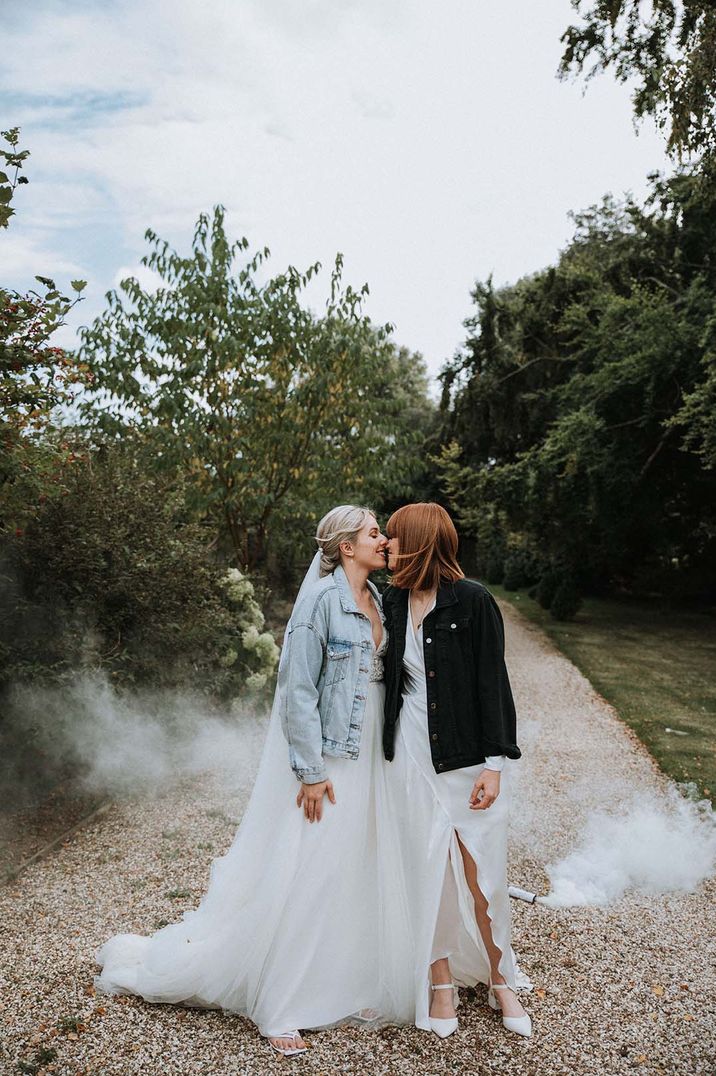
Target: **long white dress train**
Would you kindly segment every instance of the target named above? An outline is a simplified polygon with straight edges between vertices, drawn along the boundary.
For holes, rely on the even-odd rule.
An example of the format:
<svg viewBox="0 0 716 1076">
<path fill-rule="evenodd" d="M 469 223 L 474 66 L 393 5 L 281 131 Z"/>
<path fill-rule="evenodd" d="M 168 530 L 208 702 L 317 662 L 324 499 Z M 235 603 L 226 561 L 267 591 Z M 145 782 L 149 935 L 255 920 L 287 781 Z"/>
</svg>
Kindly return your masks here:
<svg viewBox="0 0 716 1076">
<path fill-rule="evenodd" d="M 389 815 L 396 821 L 402 834 L 401 882 L 405 887 L 413 933 L 413 985 L 416 1026 L 429 1031 L 429 965 L 439 958 L 448 956 L 454 982 L 469 986 L 489 981 L 490 963 L 476 923 L 473 898 L 467 885 L 457 836 L 477 864 L 479 886 L 487 900 L 493 940 L 501 952 L 499 970 L 513 989 L 531 990 L 532 984 L 520 968 L 511 945 L 511 921 L 506 870 L 511 760 L 507 759 L 502 773 L 500 795 L 488 809 L 476 811 L 469 808 L 469 795 L 483 764 L 437 774 L 433 765 L 429 739 L 422 625 L 416 631 L 408 608 L 404 660 L 403 700 L 398 721 L 394 761 L 388 764 Z"/>
<path fill-rule="evenodd" d="M 229 851 L 212 863 L 208 889 L 199 906 L 149 937 L 123 934 L 110 938 L 95 955 L 103 970 L 94 983 L 104 993 L 134 993 L 150 1001 L 225 1009 L 251 1017 L 265 1036 L 276 1037 L 290 1030 L 331 1026 L 370 1008 L 380 1015 L 373 1025 L 412 1022 L 412 940 L 405 890 L 395 866 L 399 835 L 387 809 L 387 768 L 381 745 L 383 710 L 382 656 L 387 641 L 385 636 L 373 660 L 358 759 L 324 758 L 337 800 L 334 806 L 324 799 L 323 819 L 310 825 L 294 803 L 299 786 L 288 764 L 287 749 L 278 720 L 272 720 L 250 804 Z"/>
</svg>

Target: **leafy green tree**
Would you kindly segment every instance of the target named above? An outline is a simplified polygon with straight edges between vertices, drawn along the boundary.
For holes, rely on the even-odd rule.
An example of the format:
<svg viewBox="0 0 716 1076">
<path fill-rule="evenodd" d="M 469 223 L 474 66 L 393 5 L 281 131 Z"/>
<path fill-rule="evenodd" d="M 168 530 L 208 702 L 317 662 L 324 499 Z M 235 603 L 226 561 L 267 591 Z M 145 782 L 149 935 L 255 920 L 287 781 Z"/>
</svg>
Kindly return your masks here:
<svg viewBox="0 0 716 1076">
<path fill-rule="evenodd" d="M 590 0 L 571 0 L 582 22 L 569 26 L 561 38 L 564 48 L 559 70 L 561 77 L 587 72 L 587 80 L 599 72 L 611 69 L 619 82 L 634 81 L 633 106 L 636 117 L 652 115 L 661 129 L 666 129 L 668 150 L 680 156 L 684 153 L 712 154 L 716 149 L 716 6 L 708 0 Z"/>
<path fill-rule="evenodd" d="M 708 187 L 697 172 L 655 181 L 652 197 L 646 207 L 609 200 L 575 217 L 575 237 L 556 265 L 499 290 L 479 282 L 473 294 L 476 307 L 465 346 L 444 371 L 440 460 L 446 490 L 467 531 L 477 538 L 481 563 L 485 569 L 495 549 L 512 572 L 516 553 L 533 560 L 540 574 L 558 575 L 566 581 L 558 602 L 562 610 L 574 608 L 573 587 L 596 590 L 618 585 L 667 585 L 702 592 L 714 583 L 716 477 L 712 469 L 713 424 L 712 382 L 716 274 L 711 253 L 716 243 L 716 220 Z"/>
<path fill-rule="evenodd" d="M 129 428 L 142 429 L 153 445 L 155 465 L 184 473 L 188 480 L 192 506 L 199 515 L 211 515 L 229 536 L 238 562 L 252 568 L 265 562 L 270 529 L 288 502 L 319 505 L 330 491 L 364 491 L 374 488 L 379 476 L 387 476 L 386 456 L 391 456 L 391 482 L 409 478 L 411 452 L 394 444 L 396 415 L 404 389 L 397 383 L 408 364 L 388 338 L 389 326 L 377 327 L 360 311 L 367 286 L 357 292 L 342 283 L 342 258 L 337 255 L 324 314 L 319 318 L 302 303 L 302 291 L 321 266 L 316 262 L 303 274 L 293 268 L 259 283 L 269 251 L 264 248 L 236 265 L 249 246 L 246 238 L 231 243 L 226 235 L 223 209 L 217 206 L 212 217 L 199 217 L 190 257 L 182 257 L 150 231 L 146 233 L 152 249 L 142 263 L 157 274 L 158 286 L 153 290 L 130 278 L 108 295 L 108 310 L 84 331 L 81 355 L 101 387 L 82 406 L 88 421 L 117 436 Z M 413 392 L 422 377 L 419 366 L 411 375 Z M 418 434 L 401 427 L 412 444 Z"/>
</svg>

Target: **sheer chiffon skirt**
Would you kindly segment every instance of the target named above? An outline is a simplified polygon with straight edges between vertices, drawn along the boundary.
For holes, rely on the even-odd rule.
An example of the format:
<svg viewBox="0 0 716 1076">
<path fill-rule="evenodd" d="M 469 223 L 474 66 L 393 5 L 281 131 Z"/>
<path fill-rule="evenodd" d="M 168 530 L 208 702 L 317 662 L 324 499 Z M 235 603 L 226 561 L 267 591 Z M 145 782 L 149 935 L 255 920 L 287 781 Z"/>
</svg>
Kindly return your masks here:
<svg viewBox="0 0 716 1076">
<path fill-rule="evenodd" d="M 373 1025 L 411 1022 L 414 1009 L 412 966 L 414 943 L 406 887 L 402 879 L 398 819 L 390 814 L 386 764 L 382 756 L 381 737 L 384 684 L 372 681 L 369 687 L 358 759 L 325 758 L 337 801 L 333 806 L 324 798 L 323 820 L 309 825 L 295 801 L 299 786 L 289 766 L 280 724 L 272 718 L 256 783 L 242 822 L 228 853 L 212 862 L 208 888 L 199 906 L 150 936 L 120 934 L 108 940 L 95 955 L 103 970 L 94 983 L 100 992 L 137 994 L 149 1001 L 219 1008 L 249 1016 L 264 1035 L 277 1036 L 291 1029 L 328 1027 L 373 1011 Z"/>
</svg>

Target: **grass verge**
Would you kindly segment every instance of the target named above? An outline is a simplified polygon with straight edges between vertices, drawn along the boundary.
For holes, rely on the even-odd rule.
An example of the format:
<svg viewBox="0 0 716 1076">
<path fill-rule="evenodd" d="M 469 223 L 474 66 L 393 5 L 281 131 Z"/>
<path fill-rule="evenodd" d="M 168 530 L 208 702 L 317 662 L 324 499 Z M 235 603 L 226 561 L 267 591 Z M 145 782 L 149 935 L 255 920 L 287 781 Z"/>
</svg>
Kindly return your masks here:
<svg viewBox="0 0 716 1076">
<path fill-rule="evenodd" d="M 574 621 L 558 622 L 524 591 L 506 591 L 503 587 L 490 585 L 489 590 L 497 597 L 511 603 L 530 620 L 538 625 L 614 707 L 623 721 L 633 729 L 667 775 L 679 782 L 694 782 L 699 796 L 713 800 L 716 793 L 716 617 L 710 611 L 678 610 L 644 600 L 587 598 Z"/>
</svg>

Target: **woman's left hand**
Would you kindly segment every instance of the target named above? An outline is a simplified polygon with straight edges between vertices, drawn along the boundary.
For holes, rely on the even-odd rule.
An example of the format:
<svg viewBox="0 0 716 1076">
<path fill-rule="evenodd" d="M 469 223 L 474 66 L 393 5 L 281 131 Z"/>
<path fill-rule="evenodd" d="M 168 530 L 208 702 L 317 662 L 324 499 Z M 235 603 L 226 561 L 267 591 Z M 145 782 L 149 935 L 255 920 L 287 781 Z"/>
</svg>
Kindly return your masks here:
<svg viewBox="0 0 716 1076">
<path fill-rule="evenodd" d="M 479 810 L 489 808 L 499 795 L 500 787 L 500 771 L 484 768 L 476 780 L 470 798 L 470 809 Z"/>
</svg>

